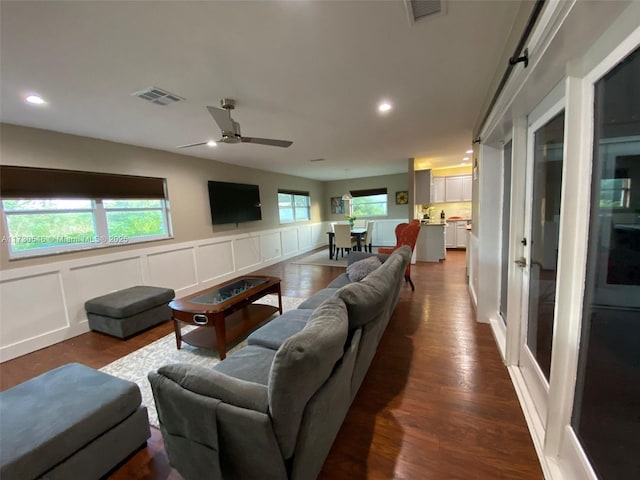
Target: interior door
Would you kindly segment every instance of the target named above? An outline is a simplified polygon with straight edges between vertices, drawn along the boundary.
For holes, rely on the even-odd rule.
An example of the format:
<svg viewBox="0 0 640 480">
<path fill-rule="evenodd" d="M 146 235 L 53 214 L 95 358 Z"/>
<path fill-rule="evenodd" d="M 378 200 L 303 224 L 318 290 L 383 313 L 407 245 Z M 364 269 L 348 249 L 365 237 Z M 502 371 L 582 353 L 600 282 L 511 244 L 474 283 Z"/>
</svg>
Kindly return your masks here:
<svg viewBox="0 0 640 480">
<path fill-rule="evenodd" d="M 562 189 L 564 126 L 564 102 L 561 98 L 549 107 L 546 101 L 530 116 L 527 145 L 527 187 L 525 215 L 525 231 L 522 239 L 524 256 L 516 261 L 523 269 L 522 319 L 523 323 L 519 365 L 543 425 L 546 419 L 554 325 L 559 235 Z"/>
</svg>

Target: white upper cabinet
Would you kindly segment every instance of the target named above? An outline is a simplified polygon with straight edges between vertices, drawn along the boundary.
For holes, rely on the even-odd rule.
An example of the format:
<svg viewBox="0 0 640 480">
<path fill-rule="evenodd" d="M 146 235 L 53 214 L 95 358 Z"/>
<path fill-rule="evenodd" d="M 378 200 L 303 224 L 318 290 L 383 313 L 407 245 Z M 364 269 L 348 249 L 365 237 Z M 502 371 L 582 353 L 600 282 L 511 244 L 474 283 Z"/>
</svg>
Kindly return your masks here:
<svg viewBox="0 0 640 480">
<path fill-rule="evenodd" d="M 445 177 L 445 202 L 458 202 L 463 200 L 463 191 L 462 176 L 452 176 L 450 177 Z"/>
<path fill-rule="evenodd" d="M 457 202 L 468 201 L 472 200 L 472 175 L 456 175 L 458 176 L 434 177 L 431 178 L 431 203 Z M 418 181 L 418 177 L 416 175 L 416 185 Z"/>
<path fill-rule="evenodd" d="M 431 192 L 431 203 L 445 203 L 445 177 L 432 177 Z"/>
</svg>

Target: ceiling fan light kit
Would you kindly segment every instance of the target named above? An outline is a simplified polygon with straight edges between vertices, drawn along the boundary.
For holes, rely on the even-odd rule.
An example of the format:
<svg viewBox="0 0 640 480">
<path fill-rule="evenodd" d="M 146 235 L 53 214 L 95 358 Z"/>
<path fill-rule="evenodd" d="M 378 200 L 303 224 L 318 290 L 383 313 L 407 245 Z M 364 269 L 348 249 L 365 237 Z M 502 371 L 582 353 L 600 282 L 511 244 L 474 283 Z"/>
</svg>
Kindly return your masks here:
<svg viewBox="0 0 640 480">
<path fill-rule="evenodd" d="M 206 107 L 212 117 L 221 130 L 221 138 L 216 142 L 229 144 L 248 143 L 281 147 L 285 148 L 290 146 L 294 142 L 283 140 L 271 139 L 255 137 L 242 137 L 239 123 L 235 121 L 231 118 L 231 110 L 235 109 L 236 100 L 224 98 L 220 102 L 222 108 L 208 106 Z M 185 148 L 208 144 L 208 142 L 199 142 L 180 146 L 176 148 Z"/>
</svg>

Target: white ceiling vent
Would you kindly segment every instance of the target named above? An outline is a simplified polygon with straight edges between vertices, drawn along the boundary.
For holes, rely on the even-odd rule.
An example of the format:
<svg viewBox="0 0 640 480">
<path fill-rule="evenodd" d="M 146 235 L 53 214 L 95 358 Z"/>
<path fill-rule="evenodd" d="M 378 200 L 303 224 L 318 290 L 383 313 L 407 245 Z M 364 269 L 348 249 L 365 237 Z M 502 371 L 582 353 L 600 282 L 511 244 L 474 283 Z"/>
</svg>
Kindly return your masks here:
<svg viewBox="0 0 640 480">
<path fill-rule="evenodd" d="M 166 91 L 156 87 L 152 87 L 133 93 L 132 95 L 155 104 L 165 106 L 185 99 Z"/>
<path fill-rule="evenodd" d="M 410 23 L 414 23 L 419 20 L 432 15 L 441 14 L 445 13 L 445 0 L 405 0 L 405 3 L 409 17 Z"/>
</svg>

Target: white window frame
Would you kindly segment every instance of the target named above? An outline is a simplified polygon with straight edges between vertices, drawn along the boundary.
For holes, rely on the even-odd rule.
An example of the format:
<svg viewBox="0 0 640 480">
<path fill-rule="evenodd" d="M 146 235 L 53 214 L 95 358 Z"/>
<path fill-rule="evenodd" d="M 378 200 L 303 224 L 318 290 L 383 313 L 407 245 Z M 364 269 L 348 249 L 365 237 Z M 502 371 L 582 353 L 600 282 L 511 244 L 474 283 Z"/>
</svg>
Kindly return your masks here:
<svg viewBox="0 0 640 480">
<path fill-rule="evenodd" d="M 6 244 L 10 260 L 66 253 L 77 251 L 88 250 L 162 240 L 172 238 L 171 226 L 168 201 L 164 199 L 152 199 L 161 201 L 161 207 L 157 208 L 146 207 L 142 208 L 105 208 L 102 199 L 91 200 L 91 205 L 91 209 L 29 210 L 22 210 L 4 211 L 4 199 L 1 200 L 0 206 L 5 234 L 1 240 Z M 47 239 L 36 236 L 20 237 L 13 236 L 9 228 L 8 217 L 15 214 L 56 214 L 75 213 L 90 212 L 93 218 L 94 230 L 94 236 L 87 238 L 85 242 L 70 242 L 64 245 L 58 245 L 19 251 L 13 251 L 12 245 L 19 242 L 43 242 Z M 125 237 L 110 235 L 106 212 L 121 211 L 157 211 L 162 210 L 163 222 L 165 233 L 157 235 L 150 235 L 131 237 Z M 35 198 L 22 198 L 21 200 L 42 200 Z M 77 199 L 81 200 L 89 200 L 91 199 Z"/>
<path fill-rule="evenodd" d="M 311 197 L 309 192 L 295 192 L 283 190 L 284 191 L 278 191 L 278 202 L 279 224 L 286 224 L 306 222 L 311 220 Z M 287 208 L 291 208 L 293 212 L 293 221 L 283 221 L 281 214 L 280 199 L 280 195 L 287 195 L 290 197 L 290 201 L 291 207 L 285 207 Z M 295 201 L 295 197 L 302 197 L 306 198 L 307 202 L 306 209 L 307 214 L 307 218 L 297 219 L 297 208 L 303 209 L 305 207 L 296 207 Z"/>
</svg>

